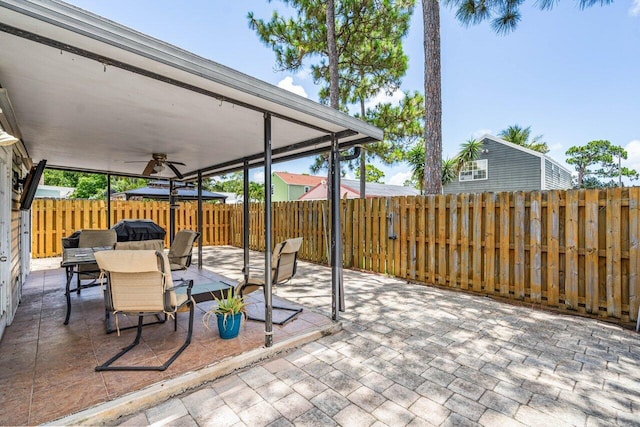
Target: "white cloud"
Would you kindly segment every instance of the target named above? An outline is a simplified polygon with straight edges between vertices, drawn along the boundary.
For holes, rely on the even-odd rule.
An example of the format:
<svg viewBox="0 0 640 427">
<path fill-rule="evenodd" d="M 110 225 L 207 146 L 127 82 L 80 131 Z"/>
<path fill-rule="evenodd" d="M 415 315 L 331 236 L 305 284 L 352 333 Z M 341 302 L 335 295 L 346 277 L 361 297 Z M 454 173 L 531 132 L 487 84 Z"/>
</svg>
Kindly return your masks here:
<svg viewBox="0 0 640 427">
<path fill-rule="evenodd" d="M 389 95 L 384 91 L 380 91 L 377 95 L 369 99 L 365 104 L 365 108 L 372 108 L 381 103 L 385 103 L 398 104 L 403 98 L 404 100 L 405 94 L 401 90 L 397 90 L 390 95 Z"/>
<path fill-rule="evenodd" d="M 404 185 L 405 181 L 411 179 L 412 173 L 410 172 L 399 172 L 392 176 L 389 180 L 388 184 L 391 185 Z"/>
<path fill-rule="evenodd" d="M 488 129 L 478 129 L 471 134 L 471 138 L 474 139 L 478 139 L 486 134 L 493 135 L 493 134 L 492 130 Z"/>
<path fill-rule="evenodd" d="M 308 68 L 302 68 L 296 72 L 295 77 L 299 80 L 306 80 L 310 78 L 311 76 L 311 70 Z"/>
<path fill-rule="evenodd" d="M 287 76 L 276 85 L 281 88 L 289 91 L 298 95 L 308 98 L 307 94 L 303 87 L 299 85 L 295 85 L 293 82 L 293 77 Z"/>
<path fill-rule="evenodd" d="M 640 16 L 640 0 L 633 0 L 631 8 L 629 10 L 629 14 L 632 16 Z"/>
<path fill-rule="evenodd" d="M 625 148 L 627 152 L 628 156 L 626 161 L 624 161 L 624 165 L 635 170 L 640 171 L 640 139 L 638 140 L 633 140 L 626 145 Z"/>
<path fill-rule="evenodd" d="M 263 184 L 265 181 L 265 176 L 263 171 L 257 171 L 253 173 L 252 176 L 251 180 L 259 184 Z"/>
</svg>

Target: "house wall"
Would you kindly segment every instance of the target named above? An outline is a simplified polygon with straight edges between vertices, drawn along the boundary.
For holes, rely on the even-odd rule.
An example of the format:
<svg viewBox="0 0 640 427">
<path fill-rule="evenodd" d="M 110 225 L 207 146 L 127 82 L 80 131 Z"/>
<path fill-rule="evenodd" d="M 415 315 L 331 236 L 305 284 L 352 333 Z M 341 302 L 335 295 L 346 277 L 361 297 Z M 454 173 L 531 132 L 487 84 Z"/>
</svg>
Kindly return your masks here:
<svg viewBox="0 0 640 427">
<path fill-rule="evenodd" d="M 287 201 L 291 201 L 298 200 L 301 196 L 305 194 L 304 190 L 305 186 L 303 186 L 299 185 L 289 185 L 289 192 L 288 196 Z M 313 187 L 311 186 L 307 186 L 310 190 Z"/>
<path fill-rule="evenodd" d="M 545 163 L 545 171 L 544 190 L 563 189 L 570 189 L 572 186 L 571 177 L 571 173 L 563 168 L 554 163 L 548 159 L 544 159 Z"/>
<path fill-rule="evenodd" d="M 21 194 L 19 190 L 18 180 L 24 178 L 27 171 L 22 159 L 27 155 L 23 147 L 15 145 L 10 148 L 1 150 L 2 160 L 6 166 L 6 175 L 2 182 L 2 189 L 3 201 L 5 208 L 0 210 L 2 216 L 0 223 L 3 229 L 0 233 L 2 240 L 2 256 L 6 256 L 6 261 L 0 261 L 0 267 L 2 271 L 0 275 L 0 339 L 6 327 L 12 323 L 21 298 L 22 286 L 28 273 L 30 266 L 29 242 L 30 234 L 29 212 L 24 212 L 20 210 L 19 202 Z"/>
<path fill-rule="evenodd" d="M 488 159 L 488 179 L 482 180 L 460 182 L 458 178 L 442 188 L 445 194 L 512 191 L 529 191 L 540 190 L 542 186 L 541 181 L 541 158 L 531 154 L 488 139 L 483 139 L 483 148 L 488 153 L 479 155 L 478 160 Z"/>
<path fill-rule="evenodd" d="M 274 202 L 285 201 L 289 200 L 288 197 L 288 185 L 277 175 L 272 173 L 272 185 L 274 190 L 272 196 L 272 201 Z"/>
</svg>

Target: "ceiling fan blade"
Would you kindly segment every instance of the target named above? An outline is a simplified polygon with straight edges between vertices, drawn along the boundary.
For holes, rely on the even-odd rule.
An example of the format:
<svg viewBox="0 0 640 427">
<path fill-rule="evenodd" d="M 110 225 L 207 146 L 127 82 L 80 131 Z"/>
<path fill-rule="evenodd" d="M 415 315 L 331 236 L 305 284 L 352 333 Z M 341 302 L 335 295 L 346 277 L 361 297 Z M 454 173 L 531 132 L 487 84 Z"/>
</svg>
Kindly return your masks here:
<svg viewBox="0 0 640 427">
<path fill-rule="evenodd" d="M 156 161 L 154 160 L 150 160 L 147 164 L 142 173 L 142 175 L 146 176 L 150 176 L 153 172 L 154 174 L 154 170 L 156 163 Z"/>
<path fill-rule="evenodd" d="M 178 165 L 186 166 L 186 164 L 181 162 L 171 161 L 167 161 L 167 163 L 172 163 Z"/>
<path fill-rule="evenodd" d="M 167 166 L 173 171 L 175 175 L 178 179 L 182 179 L 184 177 L 182 173 L 174 166 L 174 163 L 180 164 L 181 163 L 173 162 L 166 162 Z"/>
</svg>

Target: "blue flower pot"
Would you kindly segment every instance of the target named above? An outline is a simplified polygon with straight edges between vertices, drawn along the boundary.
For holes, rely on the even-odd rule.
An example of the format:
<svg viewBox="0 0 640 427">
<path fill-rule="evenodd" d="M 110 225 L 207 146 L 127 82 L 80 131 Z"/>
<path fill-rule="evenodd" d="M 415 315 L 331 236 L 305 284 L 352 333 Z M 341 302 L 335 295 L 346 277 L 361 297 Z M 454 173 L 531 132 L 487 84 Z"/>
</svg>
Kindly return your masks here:
<svg viewBox="0 0 640 427">
<path fill-rule="evenodd" d="M 230 339 L 234 338 L 238 336 L 242 318 L 242 313 L 238 313 L 233 315 L 227 315 L 225 323 L 224 316 L 220 314 L 216 314 L 219 332 L 222 339 Z"/>
</svg>

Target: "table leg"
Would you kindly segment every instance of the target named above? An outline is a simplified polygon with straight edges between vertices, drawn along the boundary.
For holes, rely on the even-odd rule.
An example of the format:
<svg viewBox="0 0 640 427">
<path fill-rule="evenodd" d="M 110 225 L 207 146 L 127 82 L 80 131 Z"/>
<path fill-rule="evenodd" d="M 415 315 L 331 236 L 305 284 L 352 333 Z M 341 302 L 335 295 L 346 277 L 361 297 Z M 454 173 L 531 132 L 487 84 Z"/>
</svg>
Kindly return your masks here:
<svg viewBox="0 0 640 427">
<path fill-rule="evenodd" d="M 65 292 L 67 307 L 65 320 L 63 325 L 68 325 L 71 311 L 71 297 L 70 284 L 72 280 L 74 272 L 74 266 L 67 266 L 66 269 L 66 288 Z"/>
</svg>

